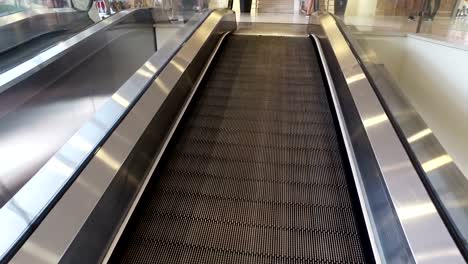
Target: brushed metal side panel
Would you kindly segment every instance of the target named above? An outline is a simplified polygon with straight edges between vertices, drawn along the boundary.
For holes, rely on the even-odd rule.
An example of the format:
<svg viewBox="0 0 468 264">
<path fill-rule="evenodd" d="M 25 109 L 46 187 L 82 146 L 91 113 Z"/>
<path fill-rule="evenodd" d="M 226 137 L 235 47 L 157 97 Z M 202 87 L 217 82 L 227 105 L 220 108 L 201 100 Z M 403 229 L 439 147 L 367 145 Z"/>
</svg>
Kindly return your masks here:
<svg viewBox="0 0 468 264">
<path fill-rule="evenodd" d="M 101 260 L 119 225 L 141 185 L 142 180 L 147 176 L 146 172 L 150 169 L 155 156 L 179 109 L 203 65 L 202 60 L 206 58 L 221 34 L 235 28 L 235 18 L 232 11 L 214 11 L 165 67 L 104 144 L 95 154 L 83 171 L 34 232 L 12 259 L 12 263 L 94 262 Z"/>
<path fill-rule="evenodd" d="M 321 23 L 330 42 L 347 83 L 366 133 L 379 166 L 384 181 L 393 204 L 413 257 L 416 263 L 465 263 L 464 259 L 442 220 L 410 160 L 388 117 L 354 55 L 331 15 L 321 16 Z"/>
</svg>

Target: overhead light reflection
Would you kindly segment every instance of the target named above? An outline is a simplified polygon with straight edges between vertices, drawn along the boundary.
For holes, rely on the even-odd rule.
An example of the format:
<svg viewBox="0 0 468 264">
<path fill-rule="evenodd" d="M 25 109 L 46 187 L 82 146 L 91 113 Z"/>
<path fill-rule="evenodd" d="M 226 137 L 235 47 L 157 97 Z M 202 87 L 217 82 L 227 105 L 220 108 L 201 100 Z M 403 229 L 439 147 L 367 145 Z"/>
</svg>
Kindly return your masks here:
<svg viewBox="0 0 468 264">
<path fill-rule="evenodd" d="M 164 81 L 161 80 L 161 78 L 157 78 L 155 81 L 155 82 L 158 86 L 166 95 L 169 94 L 170 91 L 164 82 Z"/>
<path fill-rule="evenodd" d="M 399 171 L 403 169 L 406 169 L 411 166 L 412 168 L 412 164 L 409 162 L 408 162 L 404 161 L 406 162 L 394 163 L 390 165 L 383 166 L 383 171 L 388 172 L 395 171 Z"/>
<path fill-rule="evenodd" d="M 105 150 L 101 149 L 96 153 L 96 156 L 112 169 L 116 171 L 118 171 L 120 167 L 120 163 L 108 153 Z"/>
<path fill-rule="evenodd" d="M 364 126 L 367 127 L 373 126 L 388 120 L 388 118 L 386 114 L 382 114 L 374 117 L 368 118 L 363 121 Z"/>
<path fill-rule="evenodd" d="M 79 149 L 83 151 L 84 152 L 88 152 L 92 150 L 93 146 L 87 141 L 81 137 L 76 135 L 70 139 L 69 143 L 73 145 L 74 147 Z"/>
<path fill-rule="evenodd" d="M 433 204 L 429 202 L 430 203 L 424 203 L 415 205 L 407 206 L 400 208 L 397 210 L 401 220 L 407 220 L 416 218 L 424 216 L 438 212 L 436 210 L 436 209 Z"/>
<path fill-rule="evenodd" d="M 421 254 L 417 254 L 416 256 L 416 260 L 419 261 L 434 261 L 435 258 L 445 258 L 459 255 L 460 251 L 456 248 L 450 248 L 443 250 L 444 249 L 433 251 L 435 250 L 433 250 L 429 252 L 428 251 L 424 252 Z"/>
<path fill-rule="evenodd" d="M 55 157 L 53 157 L 50 161 L 51 164 L 54 169 L 55 170 L 62 174 L 67 176 L 73 173 L 74 171 L 75 170 L 57 158 Z"/>
<path fill-rule="evenodd" d="M 79 179 L 75 182 L 78 184 L 82 186 L 82 188 L 88 191 L 88 193 L 93 195 L 96 197 L 100 197 L 102 194 L 99 189 L 95 184 L 91 184 L 85 180 L 81 179 Z"/>
<path fill-rule="evenodd" d="M 116 93 L 114 94 L 113 94 L 111 98 L 116 102 L 126 108 L 129 106 L 129 101 L 124 98 L 118 94 Z"/>
<path fill-rule="evenodd" d="M 150 78 L 154 76 L 153 75 L 152 73 L 147 71 L 143 69 L 140 69 L 136 72 L 139 74 L 145 77 L 146 77 Z"/>
<path fill-rule="evenodd" d="M 58 263 L 60 260 L 60 256 L 51 251 L 47 248 L 42 247 L 36 243 L 29 240 L 23 245 L 23 249 L 30 255 L 35 257 L 39 262 L 46 263 Z"/>
<path fill-rule="evenodd" d="M 347 46 L 343 44 L 343 45 L 339 43 L 334 47 L 336 49 L 336 53 L 337 57 L 347 55 L 345 54 L 349 51 Z"/>
<path fill-rule="evenodd" d="M 150 62 L 147 62 L 143 65 L 149 70 L 154 73 L 156 73 L 157 70 L 155 66 Z"/>
<path fill-rule="evenodd" d="M 366 77 L 364 73 L 359 73 L 361 74 L 356 74 L 351 76 L 347 78 L 346 79 L 347 83 L 350 84 L 355 82 L 361 80 L 365 79 Z"/>
<path fill-rule="evenodd" d="M 176 67 L 176 69 L 182 73 L 185 71 L 185 67 L 178 62 L 177 63 L 176 59 L 173 60 L 172 59 L 170 63 L 175 67 Z"/>
<path fill-rule="evenodd" d="M 428 161 L 422 164 L 422 167 L 425 172 L 429 172 L 438 168 L 453 161 L 451 157 L 448 155 L 443 155 Z"/>
<path fill-rule="evenodd" d="M 407 138 L 408 142 L 411 143 L 412 143 L 432 133 L 432 131 L 428 128 L 427 128 Z"/>
</svg>

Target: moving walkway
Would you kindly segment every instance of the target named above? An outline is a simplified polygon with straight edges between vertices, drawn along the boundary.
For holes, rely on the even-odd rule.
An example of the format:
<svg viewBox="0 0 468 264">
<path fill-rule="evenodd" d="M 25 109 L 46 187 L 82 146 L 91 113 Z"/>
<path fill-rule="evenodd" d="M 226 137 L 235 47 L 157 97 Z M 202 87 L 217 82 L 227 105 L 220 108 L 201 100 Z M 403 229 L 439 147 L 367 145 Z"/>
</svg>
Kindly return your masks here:
<svg viewBox="0 0 468 264">
<path fill-rule="evenodd" d="M 148 81 L 141 93 L 128 93 L 142 85 L 137 82 L 126 82 L 129 86 L 118 90 L 109 98 L 113 103 L 104 108 L 111 117 L 119 106 L 119 118 L 95 147 L 91 148 L 85 161 L 73 163 L 74 154 L 56 160 L 63 167 L 68 165 L 70 178 L 7 251 L 3 260 L 15 263 L 92 263 L 99 262 L 122 263 L 414 263 L 465 263 L 464 259 L 419 177 L 384 110 L 351 49 L 331 16 L 322 16 L 320 25 L 261 25 L 237 23 L 231 10 L 216 10 L 207 14 L 188 36 L 174 36 L 182 42 L 166 59 L 154 56 L 136 71 Z M 75 149 L 92 144 L 88 134 L 80 131 L 72 137 Z M 418 213 L 421 204 L 432 214 Z M 168 54 L 170 49 L 166 48 L 159 52 Z"/>
<path fill-rule="evenodd" d="M 155 174 L 158 178 L 144 194 L 124 234 L 126 241 L 119 245 L 112 263 L 179 263 L 195 261 L 202 263 L 258 263 L 263 261 L 279 263 L 320 261 L 327 262 L 364 262 L 364 249 L 358 229 L 349 191 L 345 169 L 341 156 L 331 111 L 313 43 L 308 37 L 295 38 L 231 35 L 225 39 L 205 81 L 200 86 L 167 150 L 166 156 Z"/>
</svg>

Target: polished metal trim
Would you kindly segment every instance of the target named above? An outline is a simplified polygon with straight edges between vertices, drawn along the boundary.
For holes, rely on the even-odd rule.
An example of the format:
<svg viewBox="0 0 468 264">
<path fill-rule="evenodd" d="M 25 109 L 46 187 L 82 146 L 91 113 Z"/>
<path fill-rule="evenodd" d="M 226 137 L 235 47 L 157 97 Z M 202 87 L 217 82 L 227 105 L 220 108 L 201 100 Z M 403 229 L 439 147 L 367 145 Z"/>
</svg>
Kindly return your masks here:
<svg viewBox="0 0 468 264">
<path fill-rule="evenodd" d="M 120 90 L 110 103 L 114 108 L 109 110 L 108 114 L 113 114 L 111 110 L 124 109 L 130 105 L 135 98 L 132 90 L 140 88 L 143 80 L 152 80 L 151 70 L 159 74 L 135 105 L 115 129 L 110 136 L 89 162 L 78 177 L 55 205 L 37 228 L 12 258 L 10 263 L 58 263 L 64 255 L 70 245 L 78 234 L 128 157 L 134 146 L 142 136 L 146 128 L 157 113 L 172 90 L 192 61 L 197 53 L 210 36 L 213 31 L 226 15 L 235 18 L 232 11 L 224 10 L 212 11 L 206 19 L 201 27 L 197 29 L 188 42 L 183 45 L 177 53 L 167 65 L 153 60 L 165 55 L 154 56 L 149 60 L 155 63 L 145 64 L 143 72 L 137 73 L 146 78 L 139 78 L 137 82 L 127 82 L 124 90 Z M 70 161 L 59 157 L 55 161 L 57 165 L 51 173 L 61 179 L 59 173 L 64 173 L 64 166 L 71 166 Z M 92 124 L 102 126 L 103 121 L 107 123 L 108 116 L 102 115 L 94 119 Z M 82 147 L 88 146 L 88 142 L 94 142 L 82 137 L 77 141 L 75 137 L 75 143 Z M 33 193 L 27 193 L 29 199 L 38 198 Z M 89 131 L 86 135 L 95 137 L 96 131 Z"/>
<path fill-rule="evenodd" d="M 47 49 L 30 59 L 0 74 L 0 94 L 15 84 L 43 68 L 48 65 L 53 61 L 67 53 L 71 48 L 87 40 L 91 36 L 95 35 L 123 19 L 128 15 L 136 11 L 138 9 L 127 9 L 129 10 L 124 10 L 94 25 L 70 38 L 55 45 Z"/>
<path fill-rule="evenodd" d="M 468 238 L 468 223 L 467 219 L 468 215 L 468 175 L 464 175 L 450 155 L 444 148 L 430 128 L 412 104 L 400 86 L 394 79 L 384 65 L 374 62 L 371 56 L 365 56 L 368 52 L 372 52 L 371 48 L 361 44 L 355 40 L 356 34 L 343 31 L 343 32 L 352 45 L 358 56 L 374 82 L 381 99 L 384 98 L 384 102 L 397 124 L 402 135 L 406 138 L 407 147 L 416 167 L 419 162 L 420 169 L 419 170 L 421 177 L 425 178 L 426 184 L 433 191 L 432 195 L 438 202 L 440 209 L 444 211 L 447 226 L 452 226 L 452 234 L 454 234 L 455 239 L 465 256 L 468 255 L 468 246 L 465 242 Z M 337 23 L 342 29 L 344 25 L 338 19 Z M 424 167 L 432 163 L 438 165 L 436 166 Z M 365 38 L 366 34 L 358 34 Z M 443 162 L 437 164 L 436 161 L 445 161 Z M 409 34 L 408 37 L 416 37 Z"/>
<path fill-rule="evenodd" d="M 186 23 L 184 28 L 178 31 L 169 42 L 156 53 L 125 82 L 98 111 L 91 120 L 87 121 L 33 177 L 0 209 L 0 260 L 4 258 L 17 242 L 27 233 L 47 207 L 72 179 L 83 164 L 99 145 L 108 133 L 131 107 L 148 85 L 174 55 L 180 47 L 192 34 L 194 29 L 198 27 L 210 12 L 197 14 Z M 124 14 L 129 14 L 134 11 L 129 11 Z"/>
<path fill-rule="evenodd" d="M 374 222 L 369 204 L 369 198 L 364 190 L 364 189 L 358 163 L 353 146 L 351 141 L 349 132 L 345 122 L 343 112 L 338 97 L 334 83 L 329 70 L 327 61 L 322 48 L 320 41 L 316 35 L 310 33 L 310 36 L 314 39 L 327 81 L 329 90 L 332 98 L 333 104 L 337 117 L 342 136 L 345 146 L 354 181 L 359 199 L 360 204 L 363 214 L 374 257 L 377 263 L 382 263 L 381 259 L 383 259 L 381 255 L 377 235 L 375 231 L 377 227 Z"/>
<path fill-rule="evenodd" d="M 194 95 L 195 94 L 204 78 L 204 77 L 223 42 L 225 38 L 231 32 L 226 32 L 221 37 L 209 58 L 207 62 L 203 68 L 200 75 L 197 79 L 192 90 L 189 95 L 177 117 L 162 146 L 151 168 L 148 172 L 144 178 L 144 181 L 139 191 L 118 231 L 112 242 L 106 255 L 102 263 L 107 263 L 112 255 L 113 251 L 126 227 L 141 197 L 159 162 L 170 141 L 187 109 Z"/>
<path fill-rule="evenodd" d="M 373 151 L 375 157 L 379 165 L 382 176 L 391 199 L 413 257 L 416 263 L 466 263 L 463 257 L 447 229 L 416 171 L 390 121 L 357 60 L 354 56 L 344 37 L 340 31 L 332 15 L 325 15 L 320 17 L 321 23 L 330 42 L 346 81 Z M 380 261 L 385 262 L 385 258 Z"/>
</svg>

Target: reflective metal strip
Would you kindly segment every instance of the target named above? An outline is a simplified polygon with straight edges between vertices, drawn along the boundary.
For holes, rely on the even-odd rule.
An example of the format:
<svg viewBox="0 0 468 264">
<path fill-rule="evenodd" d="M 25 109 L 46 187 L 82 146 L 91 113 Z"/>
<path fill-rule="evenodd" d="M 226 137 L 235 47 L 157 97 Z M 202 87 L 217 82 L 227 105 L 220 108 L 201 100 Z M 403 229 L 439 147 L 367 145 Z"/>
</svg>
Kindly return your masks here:
<svg viewBox="0 0 468 264">
<path fill-rule="evenodd" d="M 357 191 L 359 197 L 360 205 L 363 211 L 363 214 L 372 248 L 375 259 L 377 263 L 381 263 L 382 256 L 381 255 L 377 235 L 378 234 L 374 231 L 376 227 L 373 223 L 372 215 L 370 212 L 370 208 L 368 200 L 368 197 L 363 189 L 360 172 L 357 164 L 358 162 L 354 154 L 354 151 L 348 130 L 345 123 L 343 114 L 335 88 L 326 59 L 319 40 L 316 35 L 311 35 L 315 42 L 317 47 L 324 70 L 325 76 L 327 80 L 335 110 L 336 111 L 341 133 L 345 146 L 353 176 L 354 181 Z"/>
</svg>

